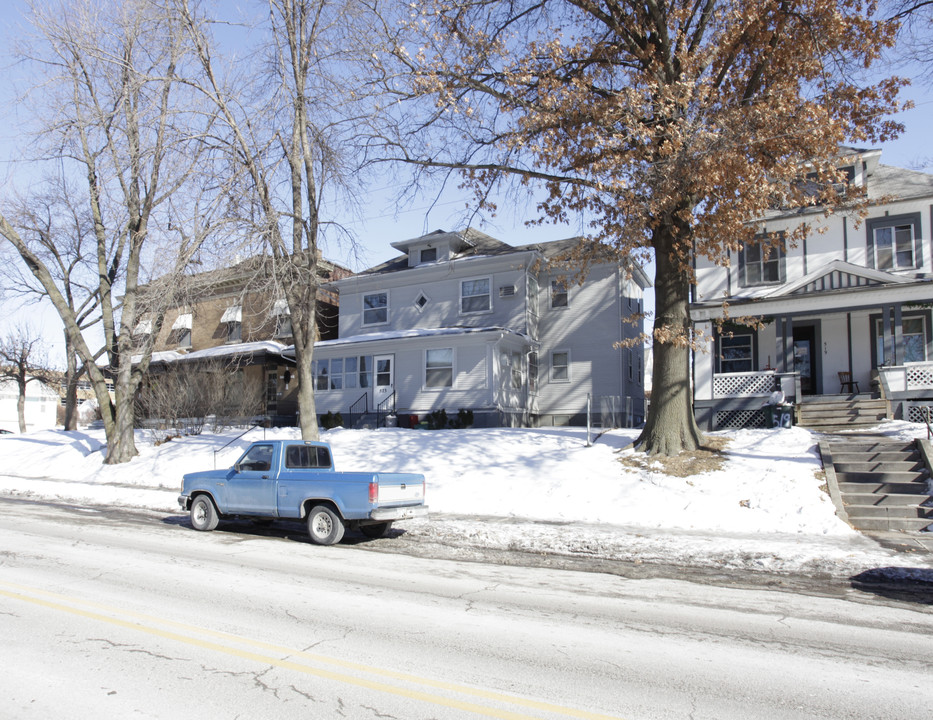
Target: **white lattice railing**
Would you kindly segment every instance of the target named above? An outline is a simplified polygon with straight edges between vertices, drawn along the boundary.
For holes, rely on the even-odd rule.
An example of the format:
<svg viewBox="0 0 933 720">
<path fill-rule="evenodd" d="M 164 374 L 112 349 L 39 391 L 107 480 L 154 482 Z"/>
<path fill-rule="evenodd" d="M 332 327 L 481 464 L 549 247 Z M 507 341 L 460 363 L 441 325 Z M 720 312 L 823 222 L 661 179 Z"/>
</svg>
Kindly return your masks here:
<svg viewBox="0 0 933 720">
<path fill-rule="evenodd" d="M 933 362 L 910 363 L 900 366 L 879 367 L 879 373 L 886 392 L 902 392 L 912 390 L 933 389 Z"/>
<path fill-rule="evenodd" d="M 749 372 L 739 373 L 713 374 L 713 398 L 729 397 L 768 396 L 773 390 L 775 376 L 773 372 Z"/>
</svg>

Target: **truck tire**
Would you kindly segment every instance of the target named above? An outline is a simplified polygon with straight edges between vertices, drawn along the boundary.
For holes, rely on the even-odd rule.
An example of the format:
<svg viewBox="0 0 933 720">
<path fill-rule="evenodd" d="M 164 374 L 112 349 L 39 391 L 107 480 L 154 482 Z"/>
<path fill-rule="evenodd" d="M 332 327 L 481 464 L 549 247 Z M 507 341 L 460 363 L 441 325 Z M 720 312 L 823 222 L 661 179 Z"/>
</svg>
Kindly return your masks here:
<svg viewBox="0 0 933 720">
<path fill-rule="evenodd" d="M 337 513 L 329 507 L 321 504 L 312 508 L 308 515 L 308 531 L 312 542 L 321 545 L 332 545 L 338 543 L 343 538 L 345 531 L 345 525 Z"/>
<path fill-rule="evenodd" d="M 366 537 L 373 539 L 378 539 L 386 536 L 392 526 L 392 522 L 390 520 L 389 522 L 361 525 L 359 529 Z"/>
<path fill-rule="evenodd" d="M 193 528 L 199 531 L 211 531 L 216 528 L 219 522 L 219 516 L 216 507 L 210 497 L 202 494 L 195 497 L 191 504 L 190 511 L 190 521 Z"/>
</svg>

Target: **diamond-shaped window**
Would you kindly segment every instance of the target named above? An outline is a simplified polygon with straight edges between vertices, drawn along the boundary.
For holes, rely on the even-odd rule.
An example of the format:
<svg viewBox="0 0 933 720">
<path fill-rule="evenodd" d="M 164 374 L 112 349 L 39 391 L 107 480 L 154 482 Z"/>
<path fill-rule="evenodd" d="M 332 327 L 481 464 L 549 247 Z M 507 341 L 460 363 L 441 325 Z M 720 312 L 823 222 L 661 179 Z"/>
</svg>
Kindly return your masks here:
<svg viewBox="0 0 933 720">
<path fill-rule="evenodd" d="M 426 295 L 422 291 L 415 300 L 414 303 L 417 309 L 422 310 L 426 306 L 429 301 Z"/>
</svg>

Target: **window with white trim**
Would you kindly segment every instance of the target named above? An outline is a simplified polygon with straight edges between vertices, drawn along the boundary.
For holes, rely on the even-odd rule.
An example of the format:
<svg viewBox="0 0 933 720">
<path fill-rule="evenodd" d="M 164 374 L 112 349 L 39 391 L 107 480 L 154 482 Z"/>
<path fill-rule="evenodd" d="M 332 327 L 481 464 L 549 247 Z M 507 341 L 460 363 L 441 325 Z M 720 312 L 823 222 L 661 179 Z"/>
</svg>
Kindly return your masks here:
<svg viewBox="0 0 933 720">
<path fill-rule="evenodd" d="M 753 354 L 754 348 L 752 335 L 748 333 L 733 333 L 718 337 L 719 351 L 719 372 L 724 373 L 749 372 L 753 371 Z"/>
<path fill-rule="evenodd" d="M 925 316 L 902 317 L 903 350 L 904 356 L 899 359 L 899 363 L 910 362 L 923 362 L 927 360 L 927 340 Z M 875 322 L 875 349 L 877 364 L 891 364 L 892 360 L 890 346 L 885 354 L 883 328 L 883 320 L 879 317 Z"/>
<path fill-rule="evenodd" d="M 567 284 L 565 279 L 552 279 L 551 283 L 550 308 L 565 308 L 569 306 Z"/>
<path fill-rule="evenodd" d="M 551 352 L 551 365 L 550 378 L 551 382 L 570 382 L 570 352 L 565 350 Z"/>
<path fill-rule="evenodd" d="M 432 388 L 452 387 L 453 381 L 453 349 L 449 348 L 427 349 L 425 355 L 425 387 Z"/>
<path fill-rule="evenodd" d="M 528 355 L 528 374 L 529 392 L 537 392 L 538 376 L 538 356 L 536 352 L 530 352 Z"/>
<path fill-rule="evenodd" d="M 388 296 L 387 291 L 363 295 L 363 325 L 371 325 L 384 324 L 388 322 Z"/>
<path fill-rule="evenodd" d="M 760 238 L 753 243 L 742 247 L 739 254 L 740 286 L 754 286 L 778 284 L 785 281 L 785 258 L 782 244 L 775 246 L 760 243 Z"/>
<path fill-rule="evenodd" d="M 420 263 L 432 263 L 437 261 L 437 248 L 428 248 L 420 250 Z"/>
<path fill-rule="evenodd" d="M 480 278 L 461 281 L 460 288 L 460 306 L 461 314 L 470 314 L 488 312 L 492 309 L 490 289 L 491 283 L 490 278 Z"/>
<path fill-rule="evenodd" d="M 868 249 L 870 265 L 879 270 L 897 270 L 915 268 L 922 264 L 921 251 L 921 219 L 920 212 L 902 215 L 878 217 L 866 220 Z"/>
</svg>

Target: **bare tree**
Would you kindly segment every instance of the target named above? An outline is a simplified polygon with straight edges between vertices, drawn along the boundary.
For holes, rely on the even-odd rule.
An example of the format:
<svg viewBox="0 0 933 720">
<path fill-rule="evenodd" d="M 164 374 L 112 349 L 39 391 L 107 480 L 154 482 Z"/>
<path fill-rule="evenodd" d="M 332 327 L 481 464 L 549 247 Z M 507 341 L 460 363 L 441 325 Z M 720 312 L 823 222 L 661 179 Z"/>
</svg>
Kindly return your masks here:
<svg viewBox="0 0 933 720">
<path fill-rule="evenodd" d="M 16 384 L 18 393 L 17 406 L 19 429 L 22 434 L 27 430 L 25 413 L 27 386 L 30 382 L 48 382 L 51 376 L 48 366 L 47 352 L 36 332 L 27 325 L 21 324 L 0 340 L 0 377 Z"/>
<path fill-rule="evenodd" d="M 101 409 L 108 445 L 106 463 L 126 462 L 136 454 L 133 432 L 134 394 L 148 364 L 151 342 L 145 346 L 134 364 L 132 331 L 145 313 L 157 334 L 178 278 L 209 235 L 205 230 L 223 192 L 211 186 L 213 200 L 194 206 L 204 187 L 193 182 L 194 172 L 203 171 L 200 137 L 210 132 L 210 112 L 203 113 L 177 78 L 186 60 L 186 37 L 173 14 L 154 0 L 131 0 L 117 5 L 83 0 L 33 9 L 32 21 L 39 38 L 22 52 L 44 75 L 36 80 L 32 97 L 39 104 L 33 115 L 42 121 L 35 134 L 44 156 L 62 167 L 69 181 L 83 185 L 79 200 L 86 206 L 92 228 L 94 283 L 88 289 L 98 308 L 103 345 L 94 346 L 82 319 L 80 304 L 71 304 L 54 266 L 5 213 L 0 214 L 0 233 L 12 244 L 61 317 L 67 338 L 85 367 Z M 137 290 L 154 258 L 158 258 L 162 292 L 148 296 L 152 304 L 141 308 Z M 112 377 L 113 402 L 107 386 Z"/>
<path fill-rule="evenodd" d="M 272 299 L 280 292 L 287 301 L 295 346 L 300 428 L 304 439 L 317 439 L 318 431 L 311 366 L 316 330 L 317 301 L 322 277 L 322 244 L 325 227 L 346 239 L 341 227 L 322 218 L 322 208 L 345 188 L 347 153 L 350 143 L 346 132 L 348 108 L 352 105 L 348 78 L 340 75 L 341 62 L 350 54 L 360 52 L 359 46 L 346 42 L 346 31 L 356 23 L 354 2 L 323 0 L 268 0 L 266 71 L 218 63 L 217 43 L 212 39 L 210 19 L 199 15 L 190 0 L 177 0 L 177 7 L 197 50 L 203 73 L 198 87 L 219 110 L 224 130 L 215 134 L 243 194 L 238 213 L 271 262 Z M 353 203 L 345 194 L 339 210 L 346 212 Z"/>
<path fill-rule="evenodd" d="M 45 181 L 42 188 L 28 197 L 10 202 L 10 221 L 22 239 L 47 267 L 82 332 L 100 322 L 98 295 L 96 291 L 96 269 L 93 264 L 94 248 L 93 226 L 87 205 L 81 202 L 79 194 L 58 175 Z M 4 263 L 0 271 L 6 281 L 9 295 L 20 298 L 27 303 L 39 303 L 47 297 L 47 291 L 21 263 Z M 77 382 L 84 372 L 67 332 L 65 332 L 65 397 L 64 430 L 77 430 Z"/>
</svg>

